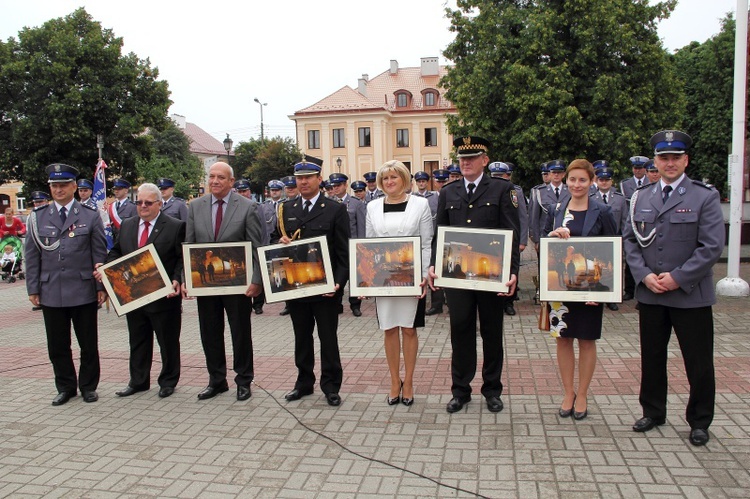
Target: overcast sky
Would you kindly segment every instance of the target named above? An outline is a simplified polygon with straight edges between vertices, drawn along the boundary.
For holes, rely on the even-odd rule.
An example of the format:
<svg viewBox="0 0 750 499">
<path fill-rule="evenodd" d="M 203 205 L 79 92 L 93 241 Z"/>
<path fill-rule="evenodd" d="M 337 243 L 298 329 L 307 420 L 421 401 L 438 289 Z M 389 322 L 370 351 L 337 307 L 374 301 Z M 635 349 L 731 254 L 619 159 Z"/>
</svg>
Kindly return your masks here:
<svg viewBox="0 0 750 499">
<path fill-rule="evenodd" d="M 160 78 L 168 80 L 173 104 L 169 112 L 180 114 L 221 140 L 229 133 L 235 142 L 260 136 L 260 106 L 252 100 L 256 97 L 268 105 L 263 108 L 265 136 L 295 136 L 294 123 L 287 117 L 347 85 L 354 89 L 363 72 L 373 77 L 388 69 L 390 59 L 396 59 L 401 67 L 419 66 L 421 57 L 439 56 L 443 65 L 442 51 L 453 37 L 443 11 L 447 0 L 378 0 L 365 9 L 361 3 L 349 0 L 278 0 L 267 2 L 252 0 L 219 0 L 211 2 L 192 2 L 165 0 L 0 0 L 0 38 L 16 37 L 21 28 L 39 26 L 49 19 L 64 16 L 83 5 L 92 17 L 124 39 L 124 52 L 133 52 L 160 69 Z M 736 0 L 680 0 L 671 18 L 660 25 L 659 33 L 669 51 L 680 48 L 695 40 L 702 42 L 720 31 L 719 19 L 736 10 Z"/>
</svg>

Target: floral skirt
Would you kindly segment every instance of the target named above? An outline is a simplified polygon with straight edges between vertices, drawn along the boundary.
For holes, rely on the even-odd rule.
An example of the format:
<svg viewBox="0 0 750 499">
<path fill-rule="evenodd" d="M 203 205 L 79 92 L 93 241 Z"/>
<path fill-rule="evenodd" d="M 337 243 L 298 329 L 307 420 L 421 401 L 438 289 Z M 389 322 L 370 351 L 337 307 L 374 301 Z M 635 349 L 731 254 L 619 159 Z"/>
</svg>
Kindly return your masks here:
<svg viewBox="0 0 750 499">
<path fill-rule="evenodd" d="M 550 302 L 550 333 L 552 337 L 556 337 L 574 338 L 588 340 L 596 340 L 601 338 L 603 308 L 603 304 L 593 305 L 586 305 L 585 303 L 571 302 Z"/>
</svg>

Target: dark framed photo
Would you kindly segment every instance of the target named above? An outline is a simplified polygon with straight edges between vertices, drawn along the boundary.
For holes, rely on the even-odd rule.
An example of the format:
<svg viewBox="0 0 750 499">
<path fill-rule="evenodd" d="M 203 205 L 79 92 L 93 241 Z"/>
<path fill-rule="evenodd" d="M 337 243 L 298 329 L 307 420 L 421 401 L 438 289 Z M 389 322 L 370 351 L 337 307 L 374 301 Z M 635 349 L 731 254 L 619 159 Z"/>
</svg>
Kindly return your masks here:
<svg viewBox="0 0 750 499">
<path fill-rule="evenodd" d="M 251 283 L 252 273 L 252 248 L 250 242 L 216 242 L 212 243 L 183 243 L 183 258 L 185 273 L 185 282 L 187 290 L 189 296 L 209 296 L 231 294 L 244 294 Z"/>
<path fill-rule="evenodd" d="M 99 267 L 99 272 L 103 275 L 102 282 L 108 294 L 117 315 L 121 316 L 148 304 L 167 296 L 173 292 L 171 280 L 158 256 L 153 244 L 149 244 L 131 253 Z"/>
<path fill-rule="evenodd" d="M 510 279 L 510 268 L 513 237 L 513 231 L 504 229 L 476 229 L 460 227 L 439 226 L 437 233 L 437 251 L 435 267 L 436 278 L 435 285 L 440 287 L 497 292 L 507 292 L 508 288 L 505 283 Z"/>
<path fill-rule="evenodd" d="M 279 244 L 262 247 L 258 249 L 258 254 L 266 300 L 269 303 L 320 295 L 334 292 L 335 285 L 326 237 L 324 236 L 293 241 L 288 244 Z"/>
<path fill-rule="evenodd" d="M 418 235 L 411 237 L 399 237 L 364 239 L 350 239 L 349 244 L 350 274 L 350 295 L 355 296 L 375 297 L 380 296 L 419 296 L 423 293 L 420 285 L 422 278 L 421 239 Z"/>
<path fill-rule="evenodd" d="M 572 237 L 567 239 L 549 237 L 540 240 L 540 297 L 542 301 L 594 302 L 615 303 L 622 301 L 622 239 L 619 235 L 611 237 Z"/>
</svg>

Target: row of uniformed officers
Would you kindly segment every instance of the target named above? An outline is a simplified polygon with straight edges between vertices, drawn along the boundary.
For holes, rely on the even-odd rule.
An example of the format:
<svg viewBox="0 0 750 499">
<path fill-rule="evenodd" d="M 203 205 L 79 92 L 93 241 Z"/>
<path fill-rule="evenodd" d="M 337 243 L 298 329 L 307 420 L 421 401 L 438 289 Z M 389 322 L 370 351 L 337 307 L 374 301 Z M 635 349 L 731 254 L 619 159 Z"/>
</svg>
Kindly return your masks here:
<svg viewBox="0 0 750 499">
<path fill-rule="evenodd" d="M 539 238 L 623 234 L 626 257 L 636 283 L 635 294 L 639 302 L 643 370 L 640 399 L 644 416 L 633 425 L 634 431 L 647 431 L 666 422 L 666 348 L 673 327 L 679 339 L 691 388 L 687 414 L 692 444 L 705 445 L 714 409 L 712 305 L 715 301 L 711 272 L 725 241 L 717 191 L 685 175 L 691 138 L 682 132 L 667 129 L 652 136 L 653 164 L 662 177 L 633 191 L 629 207 L 611 187 L 612 170 L 602 161 L 597 170 L 586 160 L 547 163 L 549 182 L 532 189 L 528 210 L 522 207 L 523 193 L 510 182 L 492 178 L 512 172 L 509 163 L 493 162 L 487 175 L 490 143 L 479 137 L 460 137 L 454 141 L 460 174 L 455 182 L 443 182 L 443 172 L 435 172 L 441 192 L 427 191 L 428 175 L 420 171 L 415 177 L 419 189 L 412 191 L 407 168 L 394 160 L 352 187 L 367 200 L 364 236 L 418 234 L 431 242 L 429 268 L 423 269 L 423 287 L 434 290 L 435 239 L 431 237 L 438 225 L 507 229 L 514 232 L 508 293 L 445 289 L 450 304 L 452 395 L 445 410 L 458 413 L 471 399 L 471 383 L 477 370 L 476 318 L 483 342 L 482 394 L 490 411 L 502 411 L 503 313 L 516 290 L 520 253 L 526 242 L 523 214 L 527 214 L 532 243 L 538 246 Z M 106 299 L 96 267 L 152 242 L 172 279 L 173 294 L 127 315 L 131 349 L 129 385 L 117 395 L 126 396 L 149 389 L 154 332 L 161 347 L 163 368 L 158 380 L 160 397 L 171 396 L 179 378 L 180 299 L 186 297 L 180 243 L 250 241 L 253 247 L 318 236 L 327 237 L 336 289 L 333 294 L 292 300 L 287 303 L 294 333 L 297 382 L 285 397 L 289 402 L 311 394 L 315 385 L 313 333 L 316 325 L 321 344 L 321 388 L 329 405 L 338 406 L 343 376 L 337 338 L 341 294 L 348 280 L 348 238 L 362 236 L 356 198 L 346 203 L 346 176 L 333 174 L 331 191 L 344 185 L 344 195 L 333 200 L 320 193 L 322 160 L 308 157 L 294 166 L 293 187 L 288 179 L 270 183 L 270 199 L 262 206 L 243 196 L 247 186 L 236 183 L 230 165 L 218 162 L 209 169 L 209 194 L 189 203 L 187 217 L 165 183 L 140 185 L 135 206 L 137 216 L 123 217 L 114 248 L 107 254 L 102 223 L 96 209 L 75 200 L 77 170 L 59 163 L 47 167 L 53 203 L 35 210 L 29 220 L 30 243 L 26 244 L 27 286 L 31 302 L 42 307 L 58 393 L 52 405 L 63 405 L 80 390 L 85 402 L 96 402 L 99 377 L 96 307 Z M 228 390 L 224 335 L 224 314 L 228 319 L 233 345 L 237 400 L 249 399 L 254 376 L 250 313 L 253 299 L 263 291 L 256 257 L 251 284 L 243 295 L 198 297 L 199 327 L 210 380 L 197 398 L 208 399 Z M 558 415 L 580 419 L 588 416 L 586 393 L 596 359 L 591 336 L 580 336 L 572 319 L 567 328 L 557 323 L 558 352 L 565 393 Z M 399 330 L 403 335 L 404 358 L 410 385 L 415 360 L 416 328 L 423 324 L 424 294 L 414 316 L 395 323 L 378 319 L 386 334 L 386 352 L 392 381 L 387 403 L 414 403 L 413 386 L 400 383 Z M 579 364 L 579 393 L 573 387 L 572 339 L 578 339 L 582 357 Z M 77 377 L 72 358 L 70 331 L 72 323 L 81 348 L 81 370 Z M 426 212 L 428 232 L 393 220 L 420 220 Z M 116 185 L 117 211 L 130 202 L 117 196 L 117 190 L 129 187 Z M 553 312 L 563 318 L 572 311 L 558 304 Z M 598 312 L 601 330 L 601 304 L 578 305 Z M 170 198 L 178 207 L 172 217 L 165 211 Z M 634 173 L 649 161 L 635 157 Z M 627 196 L 629 182 L 622 182 L 621 190 Z M 395 307 L 399 315 L 412 308 Z M 598 189 L 592 189 L 595 175 Z"/>
</svg>

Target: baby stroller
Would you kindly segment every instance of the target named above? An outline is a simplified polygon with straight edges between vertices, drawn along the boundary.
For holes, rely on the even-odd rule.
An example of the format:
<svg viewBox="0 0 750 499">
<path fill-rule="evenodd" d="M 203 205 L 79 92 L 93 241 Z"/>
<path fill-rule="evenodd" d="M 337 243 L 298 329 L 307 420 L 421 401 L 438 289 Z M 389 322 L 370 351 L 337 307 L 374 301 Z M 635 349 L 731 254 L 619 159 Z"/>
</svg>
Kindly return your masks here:
<svg viewBox="0 0 750 499">
<path fill-rule="evenodd" d="M 10 283 L 14 283 L 18 279 L 24 279 L 25 277 L 22 266 L 23 246 L 23 241 L 19 237 L 11 235 L 7 235 L 0 240 L 0 278 Z M 12 247 L 12 251 L 6 252 L 8 246 Z"/>
</svg>

